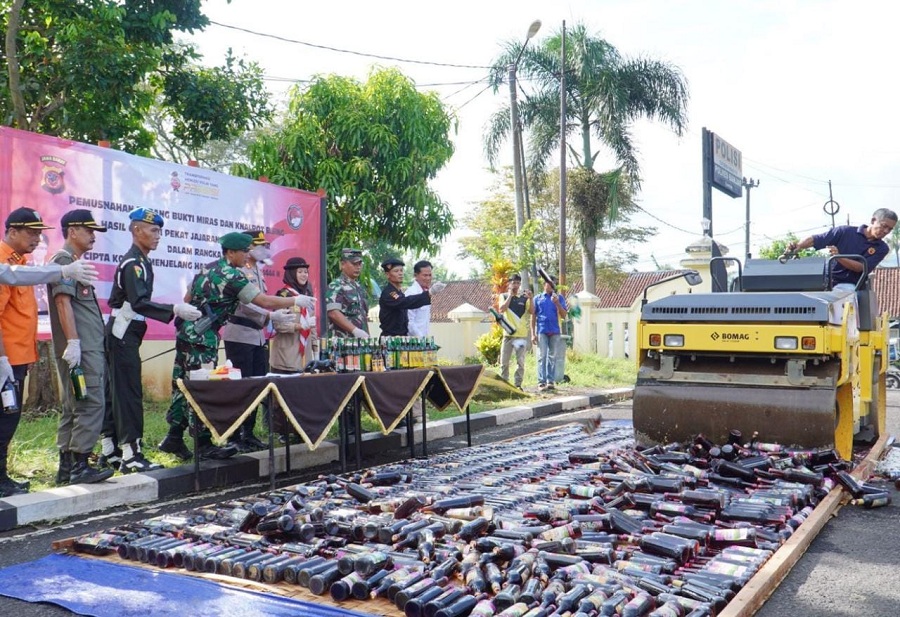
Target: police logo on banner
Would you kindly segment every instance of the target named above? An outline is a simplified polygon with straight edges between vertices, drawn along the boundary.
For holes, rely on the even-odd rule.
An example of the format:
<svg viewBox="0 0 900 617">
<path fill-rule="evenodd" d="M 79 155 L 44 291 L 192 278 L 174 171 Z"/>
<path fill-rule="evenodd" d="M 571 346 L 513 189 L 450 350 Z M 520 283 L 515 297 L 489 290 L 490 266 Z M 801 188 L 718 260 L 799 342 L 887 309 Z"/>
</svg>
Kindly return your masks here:
<svg viewBox="0 0 900 617">
<path fill-rule="evenodd" d="M 293 204 L 288 207 L 286 221 L 290 228 L 297 231 L 302 226 L 304 219 L 303 211 L 300 206 L 296 204 Z"/>
<path fill-rule="evenodd" d="M 41 177 L 41 188 L 46 191 L 55 195 L 65 191 L 64 172 L 65 160 L 55 156 L 40 156 L 43 167 Z"/>
</svg>

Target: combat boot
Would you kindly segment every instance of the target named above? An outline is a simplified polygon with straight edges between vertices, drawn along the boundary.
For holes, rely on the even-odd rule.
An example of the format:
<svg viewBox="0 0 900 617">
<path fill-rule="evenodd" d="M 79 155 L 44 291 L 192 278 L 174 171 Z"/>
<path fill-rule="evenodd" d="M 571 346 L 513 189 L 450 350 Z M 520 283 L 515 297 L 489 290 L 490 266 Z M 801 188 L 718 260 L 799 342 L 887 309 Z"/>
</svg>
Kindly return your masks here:
<svg viewBox="0 0 900 617">
<path fill-rule="evenodd" d="M 90 484 L 105 481 L 114 475 L 114 470 L 110 468 L 99 469 L 92 467 L 89 463 L 89 453 L 80 453 L 72 452 L 70 460 L 71 462 L 71 468 L 69 476 L 69 484 Z"/>
<path fill-rule="evenodd" d="M 186 462 L 193 458 L 193 454 L 184 441 L 183 436 L 169 432 L 158 446 L 158 451 L 169 453 L 174 455 L 181 460 Z"/>
<path fill-rule="evenodd" d="M 59 461 L 58 470 L 56 476 L 56 486 L 63 486 L 69 484 L 70 473 L 72 468 L 72 454 L 70 451 L 61 449 L 59 452 Z"/>
</svg>

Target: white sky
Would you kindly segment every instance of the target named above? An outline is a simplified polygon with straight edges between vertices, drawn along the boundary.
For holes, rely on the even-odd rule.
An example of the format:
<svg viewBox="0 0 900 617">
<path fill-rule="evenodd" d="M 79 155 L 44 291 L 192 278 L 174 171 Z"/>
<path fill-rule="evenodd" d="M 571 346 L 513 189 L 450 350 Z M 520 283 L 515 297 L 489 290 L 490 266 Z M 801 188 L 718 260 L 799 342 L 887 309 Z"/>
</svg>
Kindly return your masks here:
<svg viewBox="0 0 900 617">
<path fill-rule="evenodd" d="M 565 18 L 568 27 L 580 20 L 627 56 L 648 55 L 681 67 L 690 85 L 689 130 L 681 139 L 660 126 L 645 121 L 634 125 L 644 180 L 638 203 L 658 220 L 642 214 L 632 222 L 657 226 L 658 234 L 648 245 L 636 248 L 640 258 L 634 269 L 654 270 L 651 254 L 663 265 L 677 266 L 686 246 L 701 235 L 702 201 L 700 133 L 704 125 L 743 152 L 743 175 L 761 181 L 751 196 L 751 252 L 790 231 L 802 237 L 829 227 L 831 220 L 821 209 L 828 197 L 828 179 L 833 183 L 839 223 L 865 223 L 877 207 L 899 208 L 900 125 L 895 119 L 899 87 L 893 71 L 900 45 L 896 30 L 900 6 L 888 1 L 696 0 L 543 0 L 460 0 L 453 3 L 266 0 L 205 0 L 204 9 L 212 21 L 306 42 L 388 56 L 455 64 L 490 65 L 506 39 L 523 39 L 534 18 L 544 22 L 536 41 L 556 30 Z M 213 25 L 193 38 L 210 63 L 219 63 L 227 47 L 260 63 L 267 76 L 302 80 L 316 74 L 338 73 L 364 79 L 373 65 L 397 66 L 418 84 L 464 83 L 432 87 L 457 114 L 459 125 L 454 156 L 433 185 L 458 218 L 487 194 L 491 180 L 482 148 L 482 137 L 489 115 L 508 100 L 508 89 L 482 92 L 484 81 L 461 90 L 465 83 L 485 78 L 487 70 L 448 68 L 383 61 L 277 41 Z M 713 191 L 714 235 L 738 257 L 744 254 L 745 201 Z M 455 261 L 456 239 L 467 232 L 458 228 L 438 258 L 462 276 L 469 273 L 469 265 Z M 275 96 L 283 93 L 289 84 L 273 80 L 266 83 Z M 499 164 L 512 165 L 511 146 L 507 144 Z"/>
</svg>

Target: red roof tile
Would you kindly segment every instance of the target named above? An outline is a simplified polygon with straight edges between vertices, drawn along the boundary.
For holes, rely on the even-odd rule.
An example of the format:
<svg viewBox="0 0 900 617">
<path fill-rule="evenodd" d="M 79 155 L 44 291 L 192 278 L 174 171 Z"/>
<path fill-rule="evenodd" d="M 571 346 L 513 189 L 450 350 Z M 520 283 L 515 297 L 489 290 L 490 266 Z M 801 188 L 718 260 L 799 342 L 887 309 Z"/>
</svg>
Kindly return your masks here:
<svg viewBox="0 0 900 617">
<path fill-rule="evenodd" d="M 491 306 L 492 300 L 491 285 L 483 280 L 449 281 L 445 290 L 436 295 L 432 303 L 432 322 L 450 322 L 447 313 L 462 304 L 467 303 L 485 311 Z M 595 294 L 600 298 L 599 308 L 626 308 L 631 306 L 643 293 L 646 286 L 677 274 L 685 272 L 685 270 L 668 270 L 670 271 L 634 272 L 628 274 L 622 284 L 617 287 L 604 287 L 598 284 Z M 874 288 L 879 300 L 879 310 L 888 312 L 889 316 L 893 318 L 900 317 L 900 268 L 876 268 L 874 279 Z M 576 294 L 584 288 L 581 278 L 570 281 L 567 295 Z"/>
<path fill-rule="evenodd" d="M 622 284 L 617 287 L 606 287 L 598 282 L 595 293 L 600 299 L 598 304 L 599 308 L 626 308 L 632 306 L 636 299 L 642 296 L 645 288 L 651 284 L 686 271 L 687 270 L 669 270 L 671 271 L 633 272 L 628 274 Z M 583 288 L 583 281 L 579 278 L 570 285 L 570 294 L 579 293 Z"/>
<path fill-rule="evenodd" d="M 432 322 L 448 322 L 453 321 L 447 316 L 448 312 L 466 302 L 486 312 L 492 306 L 492 299 L 491 284 L 481 280 L 468 280 L 464 281 L 448 281 L 446 288 L 432 298 L 431 318 Z"/>
</svg>

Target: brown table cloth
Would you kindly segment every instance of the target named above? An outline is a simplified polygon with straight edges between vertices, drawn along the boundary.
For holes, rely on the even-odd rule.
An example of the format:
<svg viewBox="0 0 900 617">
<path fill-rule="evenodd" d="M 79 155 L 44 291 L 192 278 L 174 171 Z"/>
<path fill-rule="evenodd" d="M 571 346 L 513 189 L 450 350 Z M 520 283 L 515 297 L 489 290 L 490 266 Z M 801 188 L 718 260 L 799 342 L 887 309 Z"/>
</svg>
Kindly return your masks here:
<svg viewBox="0 0 900 617">
<path fill-rule="evenodd" d="M 423 392 L 436 408 L 442 410 L 452 403 L 461 411 L 465 409 L 474 394 L 484 367 L 480 365 L 375 372 L 248 378 L 238 380 L 206 381 L 178 380 L 177 384 L 200 420 L 210 429 L 215 440 L 221 442 L 235 432 L 252 411 L 271 393 L 279 410 L 273 410 L 273 423 L 277 433 L 297 432 L 312 451 L 319 446 L 354 395 L 359 395 L 384 434 L 391 432 L 406 415 Z"/>
</svg>

